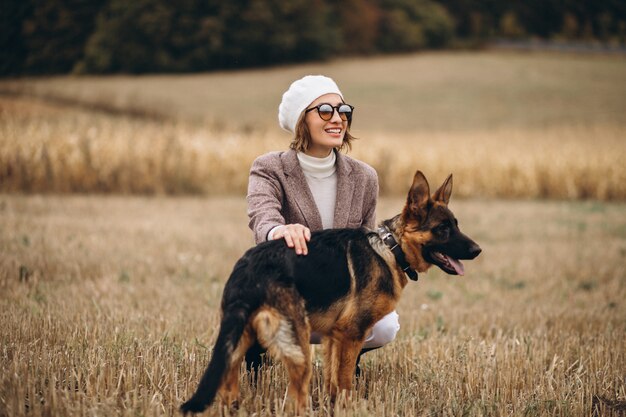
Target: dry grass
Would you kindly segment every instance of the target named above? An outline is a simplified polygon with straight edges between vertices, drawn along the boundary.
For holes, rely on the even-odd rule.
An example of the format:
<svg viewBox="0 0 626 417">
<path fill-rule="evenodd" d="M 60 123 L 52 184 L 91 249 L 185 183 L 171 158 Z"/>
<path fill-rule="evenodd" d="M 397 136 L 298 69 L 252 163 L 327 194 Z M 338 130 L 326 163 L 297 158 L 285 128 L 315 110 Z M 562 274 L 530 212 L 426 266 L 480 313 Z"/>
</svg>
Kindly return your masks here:
<svg viewBox="0 0 626 417">
<path fill-rule="evenodd" d="M 221 133 L 176 122 L 158 122 L 98 114 L 86 111 L 74 110 L 68 113 L 64 109 L 28 101 L 0 99 L 4 108 L 0 126 L 0 191 L 55 192 L 180 193 L 209 193 L 242 192 L 247 183 L 249 165 L 264 140 L 253 147 L 248 146 L 249 138 L 238 133 L 228 132 Z"/>
<path fill-rule="evenodd" d="M 614 57 L 488 52 L 480 53 L 435 53 L 344 61 L 251 71 L 174 76 L 58 77 L 0 81 L 0 141 L 0 191 L 51 192 L 182 193 L 245 193 L 248 167 L 259 153 L 287 148 L 288 135 L 277 130 L 276 109 L 280 94 L 292 80 L 306 73 L 326 73 L 336 78 L 357 109 L 353 132 L 360 138 L 353 153 L 378 169 L 384 194 L 401 194 L 416 166 L 435 176 L 453 172 L 466 179 L 456 195 L 489 197 L 624 200 L 626 196 L 626 116 L 626 60 Z"/>
<path fill-rule="evenodd" d="M 268 151 L 286 149 L 289 136 L 267 133 L 249 133 L 175 121 L 161 122 L 65 109 L 24 99 L 0 99 L 0 192 L 103 192 L 157 194 L 203 194 L 246 193 L 248 169 L 255 157 Z M 378 171 L 382 194 L 402 194 L 416 167 L 432 175 L 442 176 L 452 172 L 463 179 L 456 191 L 457 196 L 489 197 L 626 200 L 626 147 L 624 143 L 625 128 L 613 125 L 577 126 L 573 125 L 530 129 L 506 128 L 465 132 L 455 131 L 406 134 L 382 134 L 363 137 L 356 143 L 352 155 L 371 164 Z"/>
<path fill-rule="evenodd" d="M 438 52 L 368 58 L 344 59 L 325 63 L 232 72 L 217 72 L 204 74 L 89 77 L 53 77 L 0 80 L 0 91 L 11 91 L 32 96 L 69 99 L 82 103 L 99 105 L 103 103 L 120 110 L 144 109 L 186 121 L 200 121 L 216 127 L 230 127 L 241 130 L 275 133 L 279 131 L 276 112 L 282 94 L 292 81 L 306 74 L 324 73 L 336 79 L 348 100 L 356 106 L 354 129 L 357 136 L 372 137 L 381 133 L 431 132 L 436 131 L 485 131 L 504 128 L 527 129 L 575 125 L 613 125 L 626 126 L 626 60 L 621 57 L 540 53 L 474 52 Z"/>
<path fill-rule="evenodd" d="M 70 197 L 0 195 L 0 386 L 0 416 L 89 415 L 172 415 L 182 400 L 190 396 L 206 363 L 216 332 L 220 291 L 234 261 L 253 241 L 246 227 L 245 202 L 242 198 Z M 356 399 L 337 411 L 336 416 L 509 415 L 591 415 L 595 403 L 601 415 L 617 414 L 626 403 L 626 287 L 624 282 L 626 249 L 626 210 L 623 203 L 486 201 L 466 200 L 451 203 L 463 229 L 480 243 L 485 252 L 475 261 L 467 264 L 467 276 L 459 279 L 433 270 L 408 286 L 399 307 L 402 328 L 395 342 L 364 357 L 365 377 L 357 387 Z M 279 364 L 265 371 L 256 389 L 243 380 L 243 399 L 238 416 L 281 416 L 286 385 L 284 369 Z M 379 207 L 379 218 L 395 215 L 403 201 L 383 198 Z M 316 361 L 312 397 L 319 401 L 321 370 Z M 323 404 L 312 416 L 329 415 Z M 434 184 L 444 177 L 429 175 Z M 207 414 L 220 415 L 215 406 Z M 456 180 L 462 188 L 465 177 Z"/>
<path fill-rule="evenodd" d="M 291 81 L 306 73 L 326 73 L 336 78 L 357 110 L 353 131 L 360 139 L 353 153 L 379 170 L 382 194 L 402 194 L 415 167 L 438 177 L 452 172 L 464 178 L 456 195 L 485 197 L 625 200 L 626 194 L 626 60 L 613 57 L 489 52 L 481 53 L 435 53 L 344 61 L 251 71 L 174 76 L 58 77 L 0 81 L 0 128 L 0 192 L 84 192 L 164 194 L 244 194 L 248 169 L 255 157 L 267 151 L 286 149 L 290 136 L 277 130 L 276 109 L 280 95 Z"/>
</svg>

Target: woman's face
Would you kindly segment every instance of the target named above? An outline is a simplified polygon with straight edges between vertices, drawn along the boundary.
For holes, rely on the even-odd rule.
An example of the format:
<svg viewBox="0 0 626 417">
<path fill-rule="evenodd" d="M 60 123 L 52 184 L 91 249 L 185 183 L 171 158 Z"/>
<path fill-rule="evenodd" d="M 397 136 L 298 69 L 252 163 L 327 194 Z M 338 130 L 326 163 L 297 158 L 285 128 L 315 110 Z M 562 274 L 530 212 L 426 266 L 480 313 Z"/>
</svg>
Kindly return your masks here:
<svg viewBox="0 0 626 417">
<path fill-rule="evenodd" d="M 316 157 L 327 157 L 333 149 L 341 146 L 348 126 L 348 122 L 341 119 L 337 111 L 334 111 L 332 118 L 327 121 L 322 120 L 316 109 L 307 113 L 305 119 L 310 134 L 311 140 L 308 148 L 306 154 Z M 314 101 L 306 108 L 309 109 L 323 103 L 327 103 L 333 106 L 337 106 L 344 102 L 338 94 L 331 93 L 321 96 Z"/>
</svg>

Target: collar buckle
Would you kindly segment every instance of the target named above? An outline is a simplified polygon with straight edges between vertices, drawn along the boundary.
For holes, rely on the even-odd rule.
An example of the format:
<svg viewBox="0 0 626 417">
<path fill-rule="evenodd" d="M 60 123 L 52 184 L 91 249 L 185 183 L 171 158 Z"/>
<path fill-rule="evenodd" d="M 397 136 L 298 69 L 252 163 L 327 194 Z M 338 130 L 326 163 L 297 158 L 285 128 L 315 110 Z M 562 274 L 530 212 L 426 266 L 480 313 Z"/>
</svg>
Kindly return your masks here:
<svg viewBox="0 0 626 417">
<path fill-rule="evenodd" d="M 418 275 L 416 271 L 412 269 L 406 260 L 405 256 L 397 241 L 389 229 L 389 228 L 384 225 L 378 228 L 379 235 L 387 247 L 391 250 L 395 257 L 396 261 L 402 270 L 411 280 L 416 281 L 418 280 Z"/>
</svg>

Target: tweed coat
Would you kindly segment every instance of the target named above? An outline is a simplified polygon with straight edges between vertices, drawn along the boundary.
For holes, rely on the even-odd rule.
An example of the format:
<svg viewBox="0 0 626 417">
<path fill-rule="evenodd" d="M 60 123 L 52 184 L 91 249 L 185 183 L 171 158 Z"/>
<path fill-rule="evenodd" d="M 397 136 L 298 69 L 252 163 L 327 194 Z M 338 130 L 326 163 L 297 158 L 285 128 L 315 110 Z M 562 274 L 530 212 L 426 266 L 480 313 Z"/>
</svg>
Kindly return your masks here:
<svg viewBox="0 0 626 417">
<path fill-rule="evenodd" d="M 322 230 L 321 217 L 294 150 L 267 153 L 259 157 L 254 161 L 250 171 L 247 198 L 248 206 L 249 226 L 253 231 L 256 243 L 265 242 L 270 230 L 279 225 L 298 223 L 306 226 L 312 231 Z M 379 188 L 376 171 L 367 164 L 336 151 L 337 192 L 333 228 L 357 228 L 363 226 L 373 229 L 375 227 L 376 205 Z"/>
</svg>

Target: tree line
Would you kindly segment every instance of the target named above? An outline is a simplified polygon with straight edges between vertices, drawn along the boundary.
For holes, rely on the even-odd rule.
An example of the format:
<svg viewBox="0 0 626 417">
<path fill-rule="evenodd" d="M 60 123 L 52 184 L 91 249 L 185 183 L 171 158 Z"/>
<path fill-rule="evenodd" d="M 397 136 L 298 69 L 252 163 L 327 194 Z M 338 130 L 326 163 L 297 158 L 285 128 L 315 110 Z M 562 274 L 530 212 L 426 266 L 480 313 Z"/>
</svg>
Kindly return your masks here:
<svg viewBox="0 0 626 417">
<path fill-rule="evenodd" d="M 391 53 L 482 43 L 494 38 L 534 38 L 596 41 L 626 44 L 626 2 L 620 0 L 251 0 L 3 0 L 0 21 L 0 75 L 74 73 L 117 73 L 184 72 L 261 66 L 326 59 L 334 56 Z"/>
</svg>

